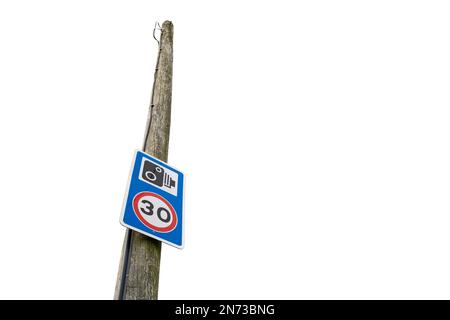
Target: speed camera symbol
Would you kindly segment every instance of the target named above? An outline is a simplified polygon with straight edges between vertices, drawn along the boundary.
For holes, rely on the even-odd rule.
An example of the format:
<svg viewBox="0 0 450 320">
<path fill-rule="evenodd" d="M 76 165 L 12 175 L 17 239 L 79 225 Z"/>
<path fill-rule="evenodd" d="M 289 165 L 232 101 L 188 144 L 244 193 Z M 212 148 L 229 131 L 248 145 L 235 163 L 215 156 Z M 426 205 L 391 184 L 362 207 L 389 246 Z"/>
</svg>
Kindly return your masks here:
<svg viewBox="0 0 450 320">
<path fill-rule="evenodd" d="M 141 174 L 141 179 L 146 182 L 156 186 L 171 193 L 175 191 L 172 190 L 176 190 L 176 180 L 172 176 L 170 172 L 161 166 L 154 163 L 146 159 L 143 162 Z"/>
</svg>

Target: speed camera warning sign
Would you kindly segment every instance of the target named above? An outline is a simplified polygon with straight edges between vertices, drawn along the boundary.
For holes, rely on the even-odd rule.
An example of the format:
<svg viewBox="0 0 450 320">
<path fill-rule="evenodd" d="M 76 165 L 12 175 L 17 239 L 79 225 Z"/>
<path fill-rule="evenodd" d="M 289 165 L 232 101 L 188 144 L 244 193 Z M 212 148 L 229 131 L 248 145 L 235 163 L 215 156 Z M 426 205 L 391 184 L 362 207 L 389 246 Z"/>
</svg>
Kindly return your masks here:
<svg viewBox="0 0 450 320">
<path fill-rule="evenodd" d="M 159 160 L 141 151 L 137 151 L 133 163 L 128 187 L 120 220 L 121 224 L 131 229 L 179 248 L 183 248 L 183 205 L 184 175 L 179 171 Z"/>
</svg>

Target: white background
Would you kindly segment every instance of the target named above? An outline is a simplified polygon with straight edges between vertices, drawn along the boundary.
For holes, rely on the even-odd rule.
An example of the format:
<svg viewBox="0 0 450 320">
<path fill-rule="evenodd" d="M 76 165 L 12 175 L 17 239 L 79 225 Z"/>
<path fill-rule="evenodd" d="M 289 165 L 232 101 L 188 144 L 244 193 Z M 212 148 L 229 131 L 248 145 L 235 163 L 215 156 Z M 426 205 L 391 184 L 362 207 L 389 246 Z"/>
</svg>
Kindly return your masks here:
<svg viewBox="0 0 450 320">
<path fill-rule="evenodd" d="M 186 172 L 186 243 L 184 251 L 163 245 L 159 298 L 255 298 L 450 298 L 450 148 L 450 4 L 446 1 L 221 1 L 17 1 L 0 1 L 0 128 L 1 150 L 0 183 L 0 298 L 112 299 L 124 231 L 118 222 L 133 152 L 142 145 L 157 50 L 152 34 L 154 21 L 172 20 L 175 28 L 172 122 L 169 163 Z"/>
</svg>

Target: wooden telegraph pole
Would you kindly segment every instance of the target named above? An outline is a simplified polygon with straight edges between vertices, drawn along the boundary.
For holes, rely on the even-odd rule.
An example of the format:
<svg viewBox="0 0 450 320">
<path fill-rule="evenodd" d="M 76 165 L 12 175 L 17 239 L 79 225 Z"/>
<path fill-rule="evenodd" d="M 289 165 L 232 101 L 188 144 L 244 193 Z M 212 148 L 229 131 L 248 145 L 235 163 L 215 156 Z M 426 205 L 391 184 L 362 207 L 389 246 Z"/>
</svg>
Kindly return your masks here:
<svg viewBox="0 0 450 320">
<path fill-rule="evenodd" d="M 158 296 L 158 292 L 161 246 L 161 242 L 131 230 L 127 229 L 122 251 L 114 299 L 119 300 L 155 300 Z M 167 163 L 170 127 L 171 109 L 172 81 L 173 46 L 173 25 L 171 21 L 166 21 L 162 24 L 159 45 L 159 49 L 151 100 L 143 149 L 147 153 Z"/>
</svg>

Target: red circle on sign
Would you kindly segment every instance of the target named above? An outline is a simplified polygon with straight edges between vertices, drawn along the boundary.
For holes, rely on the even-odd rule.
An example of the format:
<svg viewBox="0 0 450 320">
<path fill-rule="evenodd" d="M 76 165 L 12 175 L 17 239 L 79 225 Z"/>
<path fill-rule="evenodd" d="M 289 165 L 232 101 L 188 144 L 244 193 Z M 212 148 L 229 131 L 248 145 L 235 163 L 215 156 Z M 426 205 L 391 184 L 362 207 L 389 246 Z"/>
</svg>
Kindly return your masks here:
<svg viewBox="0 0 450 320">
<path fill-rule="evenodd" d="M 141 222 L 148 227 L 153 230 L 160 232 L 169 232 L 176 228 L 177 222 L 177 216 L 175 211 L 173 207 L 166 199 L 159 195 L 151 192 L 141 192 L 134 197 L 133 202 L 133 209 L 135 213 Z M 140 199 L 145 196 L 149 196 L 157 198 L 167 205 L 169 209 L 172 216 L 172 222 L 168 226 L 164 227 L 159 227 L 152 224 L 145 219 L 142 215 L 139 209 L 138 204 Z"/>
</svg>

